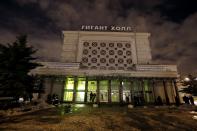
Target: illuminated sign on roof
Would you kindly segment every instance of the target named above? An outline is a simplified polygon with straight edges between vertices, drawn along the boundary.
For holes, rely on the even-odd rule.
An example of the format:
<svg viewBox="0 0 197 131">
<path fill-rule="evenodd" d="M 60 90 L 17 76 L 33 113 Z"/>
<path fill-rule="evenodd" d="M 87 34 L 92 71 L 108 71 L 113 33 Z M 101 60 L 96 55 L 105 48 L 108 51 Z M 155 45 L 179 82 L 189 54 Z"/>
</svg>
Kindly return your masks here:
<svg viewBox="0 0 197 131">
<path fill-rule="evenodd" d="M 134 28 L 130 26 L 107 26 L 95 25 L 97 26 L 89 25 L 82 25 L 81 28 L 81 30 L 90 31 L 113 31 L 126 32 L 130 32 L 134 31 Z"/>
</svg>

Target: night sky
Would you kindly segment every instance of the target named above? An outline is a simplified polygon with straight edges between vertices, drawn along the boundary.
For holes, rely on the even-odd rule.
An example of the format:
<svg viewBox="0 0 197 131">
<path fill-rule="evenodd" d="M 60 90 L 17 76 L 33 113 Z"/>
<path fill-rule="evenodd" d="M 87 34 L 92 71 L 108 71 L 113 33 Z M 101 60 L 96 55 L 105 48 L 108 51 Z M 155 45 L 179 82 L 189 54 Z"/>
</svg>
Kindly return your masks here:
<svg viewBox="0 0 197 131">
<path fill-rule="evenodd" d="M 0 0 L 0 43 L 4 44 L 15 40 L 15 37 L 21 34 L 27 34 L 28 38 L 29 44 L 34 46 L 38 50 L 37 55 L 40 61 L 60 61 L 60 57 L 62 44 L 61 31 L 64 30 L 80 30 L 81 25 L 106 25 L 129 26 L 134 26 L 138 32 L 151 32 L 151 46 L 154 63 L 165 64 L 178 64 L 179 73 L 184 74 L 193 73 L 197 73 L 197 0 Z"/>
</svg>

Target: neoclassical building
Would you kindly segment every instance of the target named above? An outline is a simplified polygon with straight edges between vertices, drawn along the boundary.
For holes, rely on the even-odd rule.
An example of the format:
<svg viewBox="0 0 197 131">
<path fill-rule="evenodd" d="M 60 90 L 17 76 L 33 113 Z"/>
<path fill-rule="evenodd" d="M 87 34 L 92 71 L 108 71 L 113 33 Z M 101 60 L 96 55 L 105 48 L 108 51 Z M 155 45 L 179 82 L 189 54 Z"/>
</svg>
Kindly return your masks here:
<svg viewBox="0 0 197 131">
<path fill-rule="evenodd" d="M 45 93 L 42 98 L 46 99 L 48 94 L 57 94 L 63 102 L 82 103 L 89 103 L 93 100 L 90 100 L 91 92 L 96 95 L 94 101 L 100 103 L 120 103 L 133 102 L 134 98 L 143 98 L 146 104 L 154 103 L 159 95 L 165 104 L 168 100 L 171 103 L 175 103 L 175 96 L 178 96 L 176 81 L 178 74 L 176 65 L 162 65 L 152 64 L 151 55 L 150 42 L 149 38 L 151 33 L 118 32 L 96 31 L 63 31 L 62 34 L 63 43 L 61 57 L 61 62 L 40 62 L 44 66 L 31 70 L 33 74 L 44 76 L 44 81 Z"/>
</svg>

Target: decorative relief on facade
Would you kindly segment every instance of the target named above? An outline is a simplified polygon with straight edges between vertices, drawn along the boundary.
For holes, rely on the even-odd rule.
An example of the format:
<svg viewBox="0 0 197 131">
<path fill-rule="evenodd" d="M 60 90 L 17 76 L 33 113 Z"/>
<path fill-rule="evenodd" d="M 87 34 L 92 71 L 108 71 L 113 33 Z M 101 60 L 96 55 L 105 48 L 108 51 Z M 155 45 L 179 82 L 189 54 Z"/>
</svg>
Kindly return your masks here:
<svg viewBox="0 0 197 131">
<path fill-rule="evenodd" d="M 83 46 L 84 45 L 86 47 L 90 46 L 89 45 L 89 43 L 88 42 L 84 42 Z"/>
<path fill-rule="evenodd" d="M 88 50 L 86 49 L 84 49 L 83 52 L 84 55 L 87 55 L 88 54 Z"/>
<path fill-rule="evenodd" d="M 131 46 L 131 44 L 130 43 L 126 43 L 125 46 L 126 48 L 130 48 Z"/>
<path fill-rule="evenodd" d="M 114 43 L 109 43 L 109 47 L 114 47 Z"/>
<path fill-rule="evenodd" d="M 92 46 L 95 47 L 97 46 L 97 42 L 92 42 Z"/>
<path fill-rule="evenodd" d="M 109 61 L 109 63 L 115 63 L 115 59 L 114 58 L 110 58 Z"/>
<path fill-rule="evenodd" d="M 97 50 L 93 50 L 92 53 L 94 55 L 98 54 L 97 53 Z"/>
<path fill-rule="evenodd" d="M 105 47 L 106 45 L 106 43 L 101 43 L 101 45 L 100 43 L 101 47 Z"/>
<path fill-rule="evenodd" d="M 81 63 L 82 65 L 87 67 L 90 69 L 94 69 L 113 70 L 127 70 L 129 66 L 130 68 L 132 65 L 132 51 L 131 47 L 132 47 L 130 42 L 108 41 L 92 41 L 88 40 L 83 42 L 82 57 Z"/>
<path fill-rule="evenodd" d="M 114 55 L 114 50 L 110 50 L 109 53 L 110 55 Z"/>
<path fill-rule="evenodd" d="M 88 62 L 88 58 L 87 57 L 83 57 L 82 59 L 82 63 L 87 63 Z"/>
<path fill-rule="evenodd" d="M 126 51 L 126 55 L 129 56 L 131 55 L 131 51 Z"/>
<path fill-rule="evenodd" d="M 105 55 L 106 53 L 106 51 L 105 50 L 101 50 L 100 53 L 101 55 Z"/>
<path fill-rule="evenodd" d="M 119 58 L 118 61 L 118 63 L 123 63 L 125 61 L 121 58 Z"/>
<path fill-rule="evenodd" d="M 122 43 L 117 43 L 117 47 L 121 48 L 122 47 Z"/>
<path fill-rule="evenodd" d="M 123 51 L 122 50 L 118 50 L 118 55 L 123 55 Z"/>
<path fill-rule="evenodd" d="M 130 64 L 132 63 L 132 59 L 127 59 L 127 63 Z"/>
<path fill-rule="evenodd" d="M 92 58 L 91 61 L 92 63 L 96 63 L 97 61 L 97 59 L 96 58 Z"/>
<path fill-rule="evenodd" d="M 102 63 L 106 63 L 106 59 L 105 58 L 101 58 L 100 61 Z"/>
</svg>

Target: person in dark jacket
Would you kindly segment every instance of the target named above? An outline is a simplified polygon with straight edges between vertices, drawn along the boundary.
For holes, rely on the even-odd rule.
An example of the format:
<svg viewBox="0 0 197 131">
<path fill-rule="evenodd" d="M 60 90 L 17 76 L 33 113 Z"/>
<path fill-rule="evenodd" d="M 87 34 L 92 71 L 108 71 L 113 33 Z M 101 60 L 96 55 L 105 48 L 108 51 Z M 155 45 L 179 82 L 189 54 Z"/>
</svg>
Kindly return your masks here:
<svg viewBox="0 0 197 131">
<path fill-rule="evenodd" d="M 91 91 L 90 96 L 90 103 L 92 101 L 93 97 L 93 93 Z"/>
<path fill-rule="evenodd" d="M 192 95 L 190 95 L 189 98 L 190 103 L 193 105 L 194 105 L 194 99 Z"/>
</svg>

